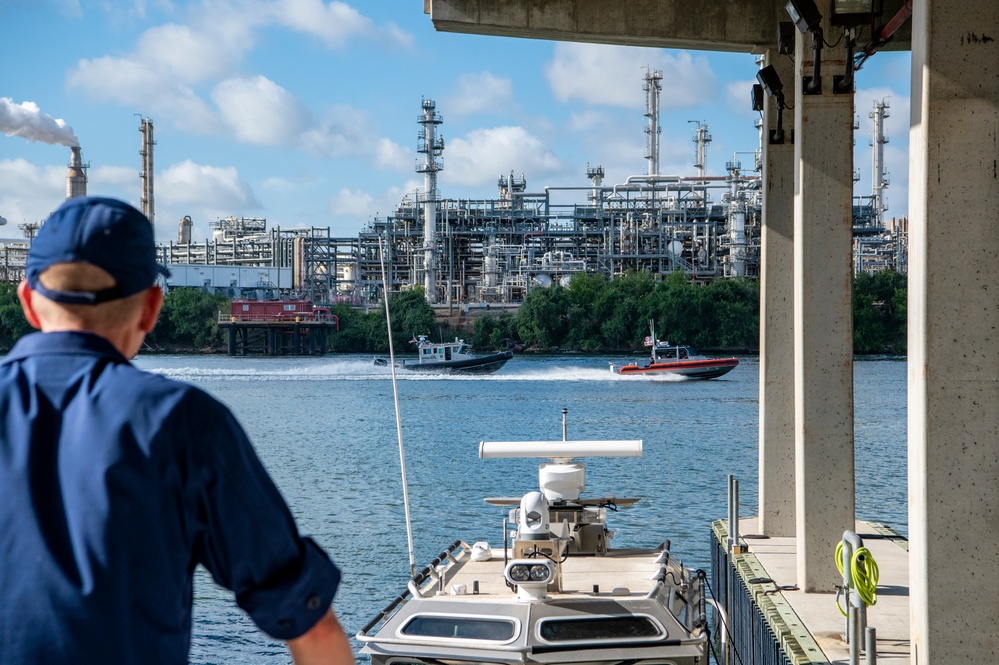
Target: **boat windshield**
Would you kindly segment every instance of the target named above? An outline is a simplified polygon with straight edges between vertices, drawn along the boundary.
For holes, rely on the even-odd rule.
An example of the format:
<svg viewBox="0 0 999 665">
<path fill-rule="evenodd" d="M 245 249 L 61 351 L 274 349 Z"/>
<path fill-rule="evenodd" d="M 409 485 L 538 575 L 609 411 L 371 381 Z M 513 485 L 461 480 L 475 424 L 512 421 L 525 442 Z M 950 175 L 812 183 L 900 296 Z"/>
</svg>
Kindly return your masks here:
<svg viewBox="0 0 999 665">
<path fill-rule="evenodd" d="M 656 347 L 656 358 L 660 359 L 683 360 L 687 359 L 695 354 L 692 348 L 685 346 L 669 346 L 661 345 Z"/>
<path fill-rule="evenodd" d="M 657 623 L 651 617 L 628 615 L 626 616 L 617 616 L 589 618 L 553 619 L 542 621 L 540 628 L 540 636 L 548 642 L 584 641 L 631 638 L 658 638 L 664 633 Z"/>
<path fill-rule="evenodd" d="M 508 641 L 515 636 L 516 626 L 512 620 L 477 618 L 459 616 L 439 616 L 417 615 L 404 626 L 401 631 L 405 635 L 429 637 L 471 639 L 497 641 Z"/>
</svg>

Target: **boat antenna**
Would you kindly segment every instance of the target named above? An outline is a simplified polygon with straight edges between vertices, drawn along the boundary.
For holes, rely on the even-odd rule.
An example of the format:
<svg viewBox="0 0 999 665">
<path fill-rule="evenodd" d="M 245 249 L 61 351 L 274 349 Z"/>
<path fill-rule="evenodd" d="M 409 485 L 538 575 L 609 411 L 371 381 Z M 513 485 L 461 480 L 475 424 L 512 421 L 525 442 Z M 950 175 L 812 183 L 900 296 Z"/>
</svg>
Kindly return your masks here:
<svg viewBox="0 0 999 665">
<path fill-rule="evenodd" d="M 411 575 L 415 577 L 416 571 L 411 521 L 405 458 L 401 422 L 401 418 L 397 385 L 396 366 L 394 358 L 393 339 L 389 308 L 389 291 L 386 274 L 384 257 L 383 236 L 379 235 L 379 255 L 383 288 L 383 296 L 385 307 L 386 321 L 388 336 L 391 374 L 401 472 L 401 476 L 410 567 Z"/>
</svg>

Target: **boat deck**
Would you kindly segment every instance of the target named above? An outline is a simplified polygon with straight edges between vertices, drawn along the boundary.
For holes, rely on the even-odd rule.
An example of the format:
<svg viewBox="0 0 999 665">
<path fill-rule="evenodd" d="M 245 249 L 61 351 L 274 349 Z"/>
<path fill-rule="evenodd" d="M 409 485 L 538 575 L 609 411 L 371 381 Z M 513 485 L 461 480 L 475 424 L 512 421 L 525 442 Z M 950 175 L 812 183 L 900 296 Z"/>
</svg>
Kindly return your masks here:
<svg viewBox="0 0 999 665">
<path fill-rule="evenodd" d="M 763 578 L 774 582 L 745 584 L 753 597 L 767 596 L 772 600 L 783 599 L 801 622 L 791 630 L 806 632 L 822 652 L 794 662 L 800 665 L 808 663 L 850 663 L 849 647 L 844 638 L 846 620 L 836 608 L 835 593 L 807 593 L 788 589 L 797 583 L 796 540 L 790 537 L 752 537 L 758 530 L 758 518 L 740 519 L 740 531 L 748 548 L 748 553 L 731 556 L 745 581 Z M 868 625 L 876 630 L 878 663 L 910 663 L 909 567 L 908 544 L 907 539 L 882 525 L 858 520 L 855 530 L 878 564 L 880 577 L 877 588 L 877 604 L 867 609 Z M 835 564 L 830 553 L 830 566 Z"/>
<path fill-rule="evenodd" d="M 658 552 L 653 550 L 613 550 L 606 555 L 590 556 L 570 556 L 562 564 L 562 591 L 549 593 L 552 597 L 585 595 L 614 596 L 645 596 L 655 584 L 653 579 L 661 567 L 657 561 Z M 478 596 L 486 595 L 508 597 L 513 603 L 517 594 L 505 585 L 503 548 L 492 548 L 492 558 L 488 561 L 467 560 L 455 572 L 444 591 L 453 595 L 455 586 L 465 592 L 470 600 L 474 600 L 473 590 L 478 582 Z"/>
</svg>

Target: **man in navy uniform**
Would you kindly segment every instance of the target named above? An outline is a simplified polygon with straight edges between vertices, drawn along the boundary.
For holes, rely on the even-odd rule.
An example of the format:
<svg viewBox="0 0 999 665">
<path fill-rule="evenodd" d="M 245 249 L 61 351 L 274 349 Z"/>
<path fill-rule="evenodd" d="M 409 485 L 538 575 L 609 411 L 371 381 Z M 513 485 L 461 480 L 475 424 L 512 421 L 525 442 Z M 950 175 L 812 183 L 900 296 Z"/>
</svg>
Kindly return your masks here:
<svg viewBox="0 0 999 665">
<path fill-rule="evenodd" d="M 88 197 L 68 200 L 46 220 L 31 244 L 18 294 L 27 320 L 40 331 L 21 338 L 0 366 L 0 659 L 4 663 L 184 663 L 189 658 L 194 568 L 202 564 L 265 633 L 288 644 L 294 662 L 354 665 L 350 644 L 331 607 L 341 572 L 312 540 L 299 534 L 291 514 L 238 423 L 226 407 L 198 388 L 135 368 L 129 362 L 155 324 L 164 299 L 156 277 L 168 271 L 157 264 L 151 224 L 137 209 L 115 199 Z"/>
</svg>

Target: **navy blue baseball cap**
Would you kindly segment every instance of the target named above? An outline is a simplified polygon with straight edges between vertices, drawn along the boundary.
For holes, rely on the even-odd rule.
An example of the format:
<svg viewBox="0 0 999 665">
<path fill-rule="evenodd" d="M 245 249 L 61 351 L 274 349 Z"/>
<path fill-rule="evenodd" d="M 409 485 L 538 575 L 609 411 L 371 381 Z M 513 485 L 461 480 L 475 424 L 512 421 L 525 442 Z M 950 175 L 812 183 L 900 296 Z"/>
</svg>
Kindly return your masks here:
<svg viewBox="0 0 999 665">
<path fill-rule="evenodd" d="M 48 217 L 31 243 L 26 262 L 26 278 L 30 288 L 51 300 L 65 304 L 84 304 L 93 305 L 130 296 L 152 286 L 159 275 L 169 276 L 169 270 L 156 262 L 156 251 L 151 223 L 141 212 L 125 202 L 106 197 L 79 197 L 68 200 Z M 47 288 L 39 282 L 39 276 L 53 264 L 86 262 L 102 269 L 114 278 L 115 286 L 94 292 L 61 291 Z"/>
</svg>

